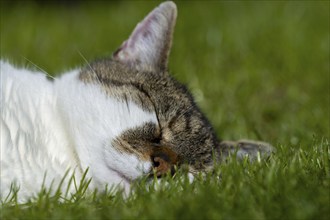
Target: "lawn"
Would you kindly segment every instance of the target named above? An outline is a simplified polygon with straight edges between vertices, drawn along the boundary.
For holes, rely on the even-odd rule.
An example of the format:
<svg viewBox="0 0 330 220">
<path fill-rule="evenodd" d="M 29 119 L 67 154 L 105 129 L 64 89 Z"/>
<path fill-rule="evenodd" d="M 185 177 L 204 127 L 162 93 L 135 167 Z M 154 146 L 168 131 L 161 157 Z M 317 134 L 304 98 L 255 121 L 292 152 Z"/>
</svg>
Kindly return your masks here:
<svg viewBox="0 0 330 220">
<path fill-rule="evenodd" d="M 239 163 L 234 160 L 218 165 L 213 172 L 189 184 L 184 172 L 180 170 L 174 178 L 167 177 L 168 184 L 160 184 L 157 190 L 147 186 L 143 180 L 137 182 L 132 195 L 124 200 L 119 194 L 110 192 L 103 194 L 84 194 L 82 189 L 68 201 L 59 202 L 59 195 L 52 197 L 42 191 L 37 201 L 18 206 L 13 200 L 2 203 L 0 219 L 328 219 L 330 215 L 330 115 L 329 32 L 330 28 L 329 1 L 177 1 L 179 13 L 169 65 L 172 74 L 190 88 L 198 104 L 211 121 L 221 139 L 237 139 L 244 138 L 264 140 L 273 144 L 278 151 L 268 159 L 251 163 L 247 161 Z M 15 64 L 32 68 L 36 65 L 54 76 L 69 69 L 86 64 L 80 53 L 88 60 L 110 55 L 128 36 L 134 27 L 160 1 L 82 1 L 69 4 L 20 1 L 1 1 L 1 58 L 9 60 Z"/>
</svg>

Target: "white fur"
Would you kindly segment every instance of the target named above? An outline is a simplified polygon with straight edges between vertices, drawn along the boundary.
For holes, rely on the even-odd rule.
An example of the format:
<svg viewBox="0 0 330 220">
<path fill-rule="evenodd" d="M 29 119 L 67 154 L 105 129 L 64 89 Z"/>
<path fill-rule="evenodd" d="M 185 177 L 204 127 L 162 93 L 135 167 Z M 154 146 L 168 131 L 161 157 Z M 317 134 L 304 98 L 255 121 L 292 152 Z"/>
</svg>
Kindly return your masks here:
<svg viewBox="0 0 330 220">
<path fill-rule="evenodd" d="M 131 180 L 137 178 L 151 169 L 151 163 L 147 161 L 143 162 L 133 155 L 124 154 L 114 149 L 111 144 L 112 140 L 124 131 L 149 122 L 157 123 L 156 113 L 144 111 L 135 104 L 131 102 L 126 103 L 106 96 L 104 92 L 96 85 L 92 84 L 87 85 L 77 79 L 79 70 L 71 71 L 53 82 L 48 81 L 43 73 L 30 71 L 25 69 L 18 69 L 5 62 L 1 62 L 1 116 L 0 120 L 1 130 L 1 197 L 2 201 L 9 192 L 10 186 L 13 182 L 20 187 L 19 200 L 25 200 L 40 191 L 46 170 L 45 186 L 49 187 L 54 180 L 54 187 L 59 183 L 66 171 L 70 169 L 69 175 L 75 172 L 76 177 L 80 178 L 84 170 L 89 167 L 88 177 L 92 177 L 92 186 L 103 190 L 106 185 L 120 184 L 128 190 Z"/>
</svg>

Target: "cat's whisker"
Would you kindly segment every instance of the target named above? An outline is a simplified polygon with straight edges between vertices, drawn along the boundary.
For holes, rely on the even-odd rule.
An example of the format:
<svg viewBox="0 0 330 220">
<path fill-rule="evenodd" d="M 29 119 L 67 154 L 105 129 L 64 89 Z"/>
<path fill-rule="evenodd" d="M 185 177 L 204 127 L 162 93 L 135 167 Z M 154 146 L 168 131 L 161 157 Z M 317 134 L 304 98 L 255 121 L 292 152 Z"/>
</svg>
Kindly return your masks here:
<svg viewBox="0 0 330 220">
<path fill-rule="evenodd" d="M 55 79 L 54 77 L 49 74 L 43 69 L 36 64 L 32 62 L 32 61 L 27 58 L 23 56 L 22 57 L 38 69 L 50 78 Z"/>
<path fill-rule="evenodd" d="M 50 99 L 54 97 L 54 93 L 50 91 L 48 92 L 49 91 L 40 90 L 40 88 L 38 87 L 34 87 L 29 90 L 29 93 L 32 97 L 35 94 L 40 94 L 42 91 L 43 96 L 45 97 L 49 97 Z M 60 96 L 61 100 L 69 104 L 69 105 L 73 105 L 75 104 L 75 100 L 72 100 L 71 98 Z M 21 84 L 24 85 L 24 81 L 20 79 L 17 79 L 16 82 L 17 84 Z M 39 103 L 40 106 L 47 105 L 47 103 Z M 57 108 L 62 109 L 63 109 L 63 107 L 59 105 L 57 105 Z M 55 78 L 54 78 L 55 80 L 57 79 Z M 91 92 L 92 94 L 92 91 Z"/>
<path fill-rule="evenodd" d="M 54 81 L 56 78 L 52 76 L 39 66 L 26 57 L 22 56 L 22 57 L 38 69 L 43 73 L 50 78 L 52 78 Z M 74 101 L 65 97 L 61 97 L 61 99 L 67 101 L 65 102 L 72 103 L 73 105 Z M 48 93 L 44 91 L 43 92 L 44 95 L 49 95 L 49 97 L 53 97 L 54 94 L 52 92 Z M 40 90 L 39 92 L 38 87 L 36 87 L 32 90 L 29 91 L 31 92 L 40 93 Z M 82 54 L 81 55 L 82 57 Z"/>
<path fill-rule="evenodd" d="M 78 49 L 77 51 L 82 58 L 86 63 L 90 69 L 97 79 L 101 86 L 102 85 L 103 85 L 102 81 L 100 79 L 93 68 L 92 67 L 88 61 L 82 54 Z"/>
</svg>

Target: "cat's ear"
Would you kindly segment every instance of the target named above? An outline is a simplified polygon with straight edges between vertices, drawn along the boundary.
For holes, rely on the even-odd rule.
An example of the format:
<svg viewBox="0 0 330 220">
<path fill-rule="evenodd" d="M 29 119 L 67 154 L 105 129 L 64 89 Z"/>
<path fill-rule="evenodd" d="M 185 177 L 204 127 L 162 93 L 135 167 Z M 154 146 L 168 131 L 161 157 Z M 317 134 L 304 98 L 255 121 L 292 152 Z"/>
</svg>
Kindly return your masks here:
<svg viewBox="0 0 330 220">
<path fill-rule="evenodd" d="M 113 55 L 113 59 L 139 69 L 146 70 L 163 70 L 167 68 L 167 64 L 172 42 L 172 38 L 177 15 L 176 5 L 172 2 L 168 1 L 161 4 L 147 15 L 135 28 L 130 36 Z"/>
<path fill-rule="evenodd" d="M 268 157 L 273 152 L 275 152 L 275 148 L 269 144 L 265 142 L 248 140 L 240 140 L 238 141 L 224 141 L 220 142 L 219 149 L 218 148 L 219 157 L 220 161 L 223 160 L 229 156 L 235 154 L 237 159 L 243 159 L 247 157 L 252 160 L 255 160 L 261 157 Z"/>
</svg>

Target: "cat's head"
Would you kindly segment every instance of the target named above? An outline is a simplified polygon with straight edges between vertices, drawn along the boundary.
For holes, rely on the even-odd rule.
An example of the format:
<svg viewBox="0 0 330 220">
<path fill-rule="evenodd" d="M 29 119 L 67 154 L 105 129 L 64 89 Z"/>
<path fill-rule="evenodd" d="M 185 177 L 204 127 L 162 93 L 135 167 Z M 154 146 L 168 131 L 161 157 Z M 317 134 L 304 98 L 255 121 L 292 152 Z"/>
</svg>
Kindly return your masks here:
<svg viewBox="0 0 330 220">
<path fill-rule="evenodd" d="M 92 83 L 100 85 L 102 89 L 108 96 L 127 103 L 132 102 L 144 111 L 152 113 L 156 116 L 156 121 L 150 121 L 128 129 L 122 132 L 110 143 L 117 151 L 126 155 L 133 155 L 142 161 L 151 163 L 157 174 L 161 175 L 169 171 L 173 171 L 175 165 L 187 164 L 191 172 L 202 171 L 212 167 L 214 159 L 220 160 L 223 155 L 229 153 L 225 150 L 230 148 L 219 142 L 211 125 L 196 105 L 191 94 L 186 87 L 171 77 L 167 66 L 177 14 L 176 5 L 172 2 L 165 2 L 148 14 L 136 27 L 130 36 L 110 58 L 96 61 L 87 66 L 80 74 L 80 79 L 86 83 Z M 132 165 L 131 169 L 138 169 Z"/>
</svg>

